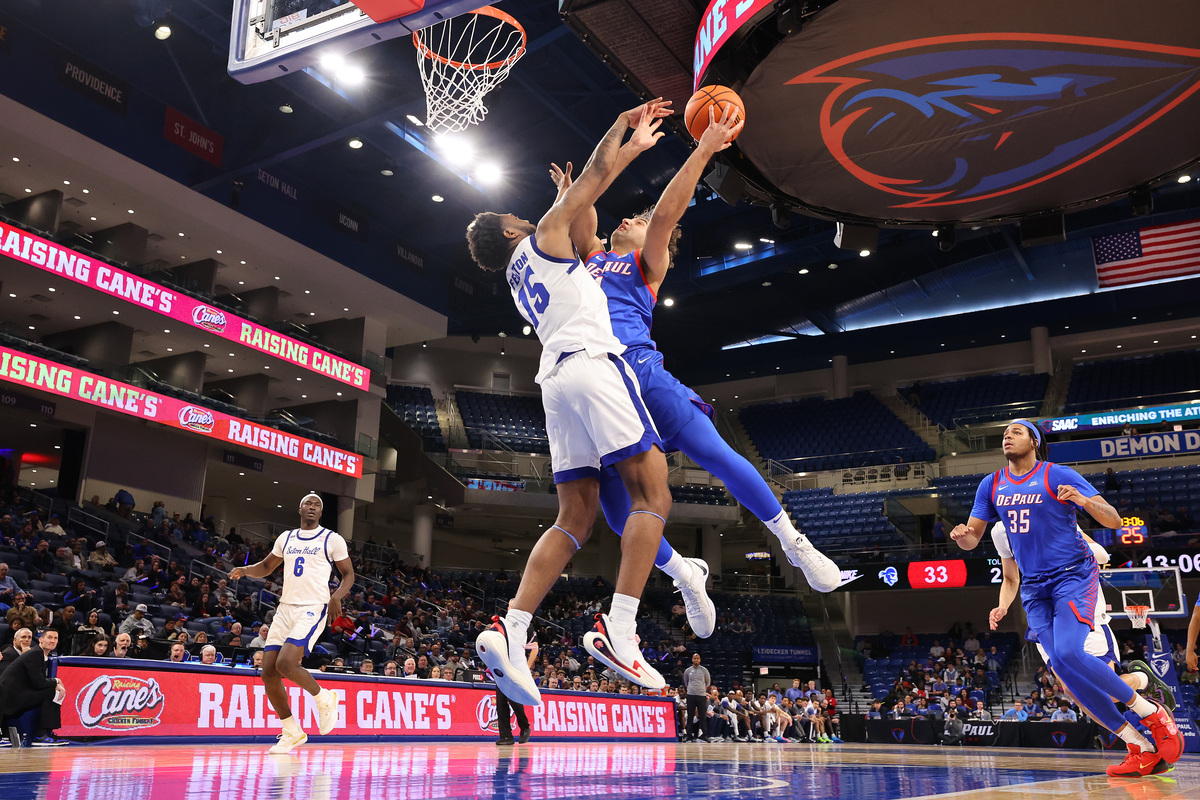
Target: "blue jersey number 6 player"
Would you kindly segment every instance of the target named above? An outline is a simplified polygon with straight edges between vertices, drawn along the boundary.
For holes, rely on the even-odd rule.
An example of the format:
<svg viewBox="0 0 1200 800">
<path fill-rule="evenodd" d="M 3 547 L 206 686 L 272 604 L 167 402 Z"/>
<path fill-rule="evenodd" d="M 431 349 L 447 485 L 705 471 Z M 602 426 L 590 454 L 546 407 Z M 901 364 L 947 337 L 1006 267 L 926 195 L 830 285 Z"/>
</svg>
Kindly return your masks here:
<svg viewBox="0 0 1200 800">
<path fill-rule="evenodd" d="M 1041 434 L 1033 423 L 1016 419 L 1004 432 L 1002 446 L 1008 466 L 984 478 L 980 485 L 968 524 L 956 526 L 950 537 L 966 550 L 976 547 L 992 521 L 1004 521 L 1012 553 L 1023 579 L 1020 591 L 1029 626 L 1046 651 L 1060 679 L 1090 715 L 1125 741 L 1129 753 L 1122 764 L 1109 766 L 1107 774 L 1129 778 L 1162 772 L 1181 757 L 1184 740 L 1169 709 L 1140 695 L 1118 677 L 1102 659 L 1087 652 L 1084 642 L 1096 626 L 1095 614 L 1099 585 L 1099 568 L 1095 557 L 1077 528 L 1076 511 L 1081 508 L 1106 528 L 1120 528 L 1120 516 L 1075 469 L 1045 461 Z M 1150 731 L 1153 742 L 1135 729 L 1113 705 L 1113 700 L 1126 704 Z"/>
</svg>

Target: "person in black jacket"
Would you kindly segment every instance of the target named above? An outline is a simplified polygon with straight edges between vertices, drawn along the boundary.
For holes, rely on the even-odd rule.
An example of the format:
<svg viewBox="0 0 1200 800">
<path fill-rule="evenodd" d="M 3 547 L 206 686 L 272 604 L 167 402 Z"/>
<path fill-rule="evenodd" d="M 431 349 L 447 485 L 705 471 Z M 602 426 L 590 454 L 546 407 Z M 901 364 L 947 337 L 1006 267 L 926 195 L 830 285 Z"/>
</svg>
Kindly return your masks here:
<svg viewBox="0 0 1200 800">
<path fill-rule="evenodd" d="M 58 738 L 53 733 L 61 724 L 61 709 L 54 699 L 62 684 L 59 680 L 46 677 L 46 660 L 57 647 L 59 638 L 57 630 L 49 629 L 42 632 L 36 647 L 32 647 L 20 655 L 14 663 L 0 675 L 0 705 L 7 717 L 16 717 L 32 709 L 41 708 L 32 745 L 36 747 L 51 747 L 69 743 Z"/>
<path fill-rule="evenodd" d="M 27 651 L 32 645 L 32 631 L 27 628 L 20 628 L 15 632 L 11 644 L 0 651 L 0 676 L 17 660 L 20 655 Z"/>
</svg>

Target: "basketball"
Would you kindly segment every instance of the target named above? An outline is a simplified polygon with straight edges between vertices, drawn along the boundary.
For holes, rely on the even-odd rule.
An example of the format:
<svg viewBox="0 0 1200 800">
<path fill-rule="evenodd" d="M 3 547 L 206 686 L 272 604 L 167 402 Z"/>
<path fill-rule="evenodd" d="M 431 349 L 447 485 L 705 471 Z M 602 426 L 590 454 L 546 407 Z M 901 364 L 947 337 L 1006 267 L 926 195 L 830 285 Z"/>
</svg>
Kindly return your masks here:
<svg viewBox="0 0 1200 800">
<path fill-rule="evenodd" d="M 709 108 L 716 105 L 715 118 L 720 119 L 726 111 L 727 106 L 731 105 L 736 108 L 736 113 L 733 117 L 733 121 L 745 118 L 745 106 L 740 96 L 731 88 L 719 85 L 709 85 L 701 88 L 690 98 L 685 108 L 685 123 L 689 132 L 695 140 L 699 141 L 709 123 Z M 737 132 L 733 138 L 737 139 Z"/>
</svg>

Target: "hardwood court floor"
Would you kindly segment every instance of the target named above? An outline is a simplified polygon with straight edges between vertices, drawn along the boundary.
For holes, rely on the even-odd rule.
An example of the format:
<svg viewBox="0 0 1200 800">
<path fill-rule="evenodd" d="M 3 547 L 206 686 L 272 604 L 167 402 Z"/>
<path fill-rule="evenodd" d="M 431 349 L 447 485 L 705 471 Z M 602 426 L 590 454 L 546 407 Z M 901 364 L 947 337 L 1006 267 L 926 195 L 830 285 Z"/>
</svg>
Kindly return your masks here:
<svg viewBox="0 0 1200 800">
<path fill-rule="evenodd" d="M 1113 753 L 920 746 L 731 744 L 602 744 L 533 742 L 527 745 L 501 748 L 489 743 L 308 744 L 288 756 L 269 756 L 264 745 L 162 746 L 110 745 L 0 751 L 0 800 L 440 800 L 450 798 L 569 800 L 573 798 L 612 797 L 634 800 L 665 797 L 890 800 L 935 798 L 1012 800 L 1200 798 L 1200 756 L 1185 756 L 1169 774 L 1145 779 L 1108 779 L 1102 770 L 1116 759 Z"/>
</svg>

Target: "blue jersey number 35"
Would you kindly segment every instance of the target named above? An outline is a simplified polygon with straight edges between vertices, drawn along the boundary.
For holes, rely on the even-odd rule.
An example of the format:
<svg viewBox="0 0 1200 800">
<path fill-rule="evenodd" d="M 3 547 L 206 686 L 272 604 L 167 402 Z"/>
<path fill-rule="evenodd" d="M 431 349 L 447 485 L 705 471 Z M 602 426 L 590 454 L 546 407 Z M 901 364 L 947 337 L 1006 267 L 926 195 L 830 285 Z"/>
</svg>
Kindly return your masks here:
<svg viewBox="0 0 1200 800">
<path fill-rule="evenodd" d="M 529 320 L 535 329 L 538 327 L 540 315 L 544 313 L 549 303 L 549 294 L 544 285 L 534 279 L 532 269 L 527 266 L 524 272 L 522 285 L 518 293 L 518 299 L 527 314 Z"/>
</svg>

